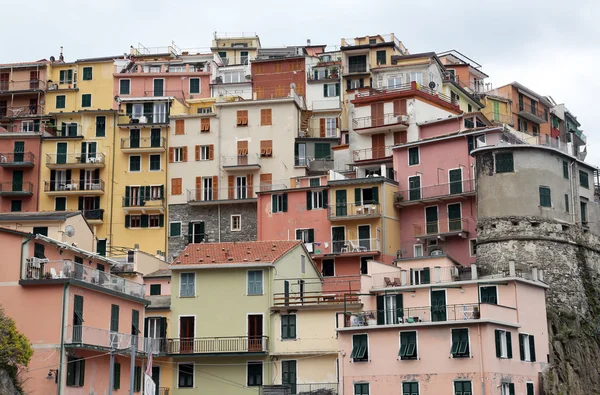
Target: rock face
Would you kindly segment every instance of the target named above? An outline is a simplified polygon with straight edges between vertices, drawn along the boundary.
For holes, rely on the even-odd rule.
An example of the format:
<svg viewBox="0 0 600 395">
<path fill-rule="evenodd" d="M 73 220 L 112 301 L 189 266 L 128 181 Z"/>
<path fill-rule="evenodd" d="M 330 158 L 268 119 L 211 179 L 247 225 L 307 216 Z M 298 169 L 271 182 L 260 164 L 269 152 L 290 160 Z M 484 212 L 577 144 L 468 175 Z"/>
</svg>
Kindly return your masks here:
<svg viewBox="0 0 600 395">
<path fill-rule="evenodd" d="M 15 395 L 19 394 L 19 393 L 15 387 L 8 373 L 4 370 L 0 369 L 0 395 Z"/>
<path fill-rule="evenodd" d="M 579 395 L 600 394 L 600 238 L 578 225 L 571 225 L 541 217 L 519 217 L 483 218 L 478 221 L 477 263 L 485 274 L 508 269 L 509 261 L 514 261 L 517 267 L 536 267 L 543 270 L 544 281 L 550 286 L 546 299 L 550 344 L 549 367 L 543 374 L 544 395 Z"/>
</svg>

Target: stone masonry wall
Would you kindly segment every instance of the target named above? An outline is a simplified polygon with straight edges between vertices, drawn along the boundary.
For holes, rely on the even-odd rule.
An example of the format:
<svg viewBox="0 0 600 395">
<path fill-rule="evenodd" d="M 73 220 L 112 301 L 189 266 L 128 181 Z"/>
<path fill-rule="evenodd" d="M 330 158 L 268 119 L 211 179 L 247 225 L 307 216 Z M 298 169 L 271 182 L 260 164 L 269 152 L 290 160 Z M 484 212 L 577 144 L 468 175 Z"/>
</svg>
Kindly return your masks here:
<svg viewBox="0 0 600 395">
<path fill-rule="evenodd" d="M 537 217 L 497 217 L 480 219 L 478 225 L 477 263 L 484 273 L 493 273 L 508 269 L 509 261 L 514 260 L 517 267 L 529 268 L 533 266 L 543 270 L 544 281 L 551 286 L 547 292 L 547 311 L 550 342 L 550 367 L 543 377 L 545 395 L 567 395 L 600 394 L 600 238 L 580 226 Z"/>
</svg>

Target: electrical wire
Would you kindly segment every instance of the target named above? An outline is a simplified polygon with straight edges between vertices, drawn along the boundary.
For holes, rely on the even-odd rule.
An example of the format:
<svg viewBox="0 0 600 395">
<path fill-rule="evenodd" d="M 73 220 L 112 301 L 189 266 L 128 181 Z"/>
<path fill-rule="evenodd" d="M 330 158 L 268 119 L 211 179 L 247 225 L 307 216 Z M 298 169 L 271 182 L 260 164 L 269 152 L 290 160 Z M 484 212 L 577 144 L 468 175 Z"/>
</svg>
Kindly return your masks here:
<svg viewBox="0 0 600 395">
<path fill-rule="evenodd" d="M 110 352 L 106 353 L 93 356 L 83 358 L 79 358 L 75 360 L 64 362 L 63 365 L 67 365 L 69 363 L 74 363 L 83 360 L 87 360 L 102 357 L 108 355 L 110 355 Z M 28 369 L 27 372 L 35 371 L 44 369 L 60 367 L 60 363 L 57 364 L 49 365 L 33 369 Z"/>
</svg>

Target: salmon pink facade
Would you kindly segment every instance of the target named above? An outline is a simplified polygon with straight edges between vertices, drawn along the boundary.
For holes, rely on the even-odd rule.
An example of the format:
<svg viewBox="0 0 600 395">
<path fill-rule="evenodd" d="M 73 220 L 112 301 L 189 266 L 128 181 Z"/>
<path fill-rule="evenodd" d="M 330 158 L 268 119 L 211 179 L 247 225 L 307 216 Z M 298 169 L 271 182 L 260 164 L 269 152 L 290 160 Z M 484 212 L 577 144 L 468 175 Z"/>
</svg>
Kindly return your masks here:
<svg viewBox="0 0 600 395">
<path fill-rule="evenodd" d="M 0 212 L 32 212 L 38 210 L 39 182 L 41 143 L 41 134 L 36 132 L 0 132 Z"/>
</svg>

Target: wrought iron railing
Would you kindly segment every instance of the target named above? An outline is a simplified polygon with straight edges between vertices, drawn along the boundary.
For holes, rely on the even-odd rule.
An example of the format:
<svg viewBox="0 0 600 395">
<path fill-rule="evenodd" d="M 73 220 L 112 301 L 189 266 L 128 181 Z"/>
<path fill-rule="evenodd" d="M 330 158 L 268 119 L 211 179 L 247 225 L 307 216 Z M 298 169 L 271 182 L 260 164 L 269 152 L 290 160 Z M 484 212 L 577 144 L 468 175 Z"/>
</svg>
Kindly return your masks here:
<svg viewBox="0 0 600 395">
<path fill-rule="evenodd" d="M 11 165 L 27 163 L 33 163 L 35 156 L 32 152 L 5 152 L 0 154 L 0 166 L 7 165 Z"/>
<path fill-rule="evenodd" d="M 328 217 L 337 219 L 341 218 L 364 217 L 376 217 L 381 215 L 381 208 L 379 202 L 363 202 L 363 204 L 347 203 L 338 203 L 328 206 Z"/>
<path fill-rule="evenodd" d="M 450 182 L 449 183 L 409 189 L 400 191 L 395 193 L 395 203 L 399 206 L 406 205 L 428 199 L 444 197 L 452 197 L 452 195 L 458 195 L 475 192 L 475 180 L 473 179 Z"/>
<path fill-rule="evenodd" d="M 104 191 L 104 181 L 100 179 L 69 179 L 71 180 L 57 181 L 59 180 L 51 181 L 44 181 L 44 192 L 67 191 L 73 192 L 76 191 Z"/>
<path fill-rule="evenodd" d="M 167 340 L 167 353 L 172 354 L 207 354 L 230 353 L 242 353 L 265 352 L 268 350 L 268 336 L 232 336 L 230 337 L 212 337 L 190 338 L 175 338 Z"/>
<path fill-rule="evenodd" d="M 392 325 L 411 324 L 423 322 L 435 322 L 476 320 L 481 318 L 480 303 L 470 303 L 466 304 L 455 304 L 453 305 L 441 304 L 431 306 L 415 307 L 403 307 L 399 306 L 393 309 L 377 310 L 366 310 L 358 313 L 346 312 L 344 323 L 344 327 L 376 326 L 381 325 Z"/>
</svg>

